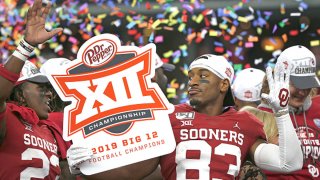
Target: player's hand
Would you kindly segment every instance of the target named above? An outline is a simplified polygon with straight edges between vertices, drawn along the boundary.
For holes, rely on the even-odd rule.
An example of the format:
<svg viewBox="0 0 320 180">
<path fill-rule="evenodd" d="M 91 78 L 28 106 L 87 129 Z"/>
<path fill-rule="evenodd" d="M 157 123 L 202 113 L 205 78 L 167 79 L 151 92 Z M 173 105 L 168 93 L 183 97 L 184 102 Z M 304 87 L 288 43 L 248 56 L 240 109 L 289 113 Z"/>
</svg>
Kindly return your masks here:
<svg viewBox="0 0 320 180">
<path fill-rule="evenodd" d="M 267 101 L 273 110 L 276 116 L 281 116 L 288 113 L 288 103 L 290 95 L 289 86 L 290 73 L 290 69 L 289 65 L 282 62 L 278 63 L 277 63 L 274 69 L 274 73 L 272 73 L 272 71 L 271 67 L 267 67 L 266 71 L 268 83 L 270 91 L 268 95 L 264 93 L 260 96 Z"/>
<path fill-rule="evenodd" d="M 44 8 L 42 5 L 42 0 L 35 0 L 33 5 L 32 6 L 28 11 L 26 21 L 26 29 L 24 34 L 24 38 L 26 42 L 33 46 L 37 46 L 39 44 L 43 43 L 54 36 L 55 35 L 63 30 L 62 28 L 58 28 L 54 29 L 50 32 L 48 32 L 45 28 L 45 23 L 47 16 L 49 13 L 51 8 L 51 4 L 49 2 Z"/>
<path fill-rule="evenodd" d="M 93 154 L 93 152 L 87 147 L 83 145 L 76 145 L 74 144 L 70 146 L 70 147 L 67 151 L 67 158 L 69 166 L 69 168 L 72 174 L 80 174 L 79 165 L 84 162 L 92 158 Z"/>
</svg>

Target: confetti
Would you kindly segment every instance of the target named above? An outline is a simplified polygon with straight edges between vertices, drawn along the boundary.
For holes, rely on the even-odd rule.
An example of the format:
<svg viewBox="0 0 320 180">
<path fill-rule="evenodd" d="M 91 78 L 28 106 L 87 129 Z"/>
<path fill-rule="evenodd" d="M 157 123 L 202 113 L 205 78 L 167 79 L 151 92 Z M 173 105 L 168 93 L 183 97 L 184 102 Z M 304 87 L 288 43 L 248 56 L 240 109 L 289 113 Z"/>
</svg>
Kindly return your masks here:
<svg viewBox="0 0 320 180">
<path fill-rule="evenodd" d="M 248 19 L 245 17 L 243 17 L 239 16 L 238 19 L 238 21 L 246 23 L 248 22 Z"/>
<path fill-rule="evenodd" d="M 288 39 L 287 34 L 284 34 L 281 36 L 283 41 L 286 42 L 287 42 Z"/>
<path fill-rule="evenodd" d="M 164 39 L 163 36 L 156 36 L 154 42 L 157 43 L 162 43 Z"/>
<path fill-rule="evenodd" d="M 272 55 L 274 58 L 277 58 L 280 54 L 282 51 L 281 50 L 277 50 L 273 52 Z"/>
<path fill-rule="evenodd" d="M 285 14 L 286 12 L 285 7 L 285 3 L 281 3 L 280 12 L 281 14 Z"/>
<path fill-rule="evenodd" d="M 254 47 L 254 46 L 253 42 L 246 42 L 245 45 L 246 48 L 250 48 Z"/>
<path fill-rule="evenodd" d="M 268 51 L 273 51 L 274 50 L 274 46 L 269 45 L 265 45 L 265 50 Z"/>
<path fill-rule="evenodd" d="M 299 32 L 298 30 L 290 30 L 289 33 L 291 36 L 297 36 Z"/>
<path fill-rule="evenodd" d="M 263 58 L 259 58 L 254 60 L 254 64 L 257 65 L 263 62 Z"/>
<path fill-rule="evenodd" d="M 224 52 L 224 48 L 222 47 L 216 47 L 215 46 L 214 51 L 218 53 L 223 53 Z"/>
<path fill-rule="evenodd" d="M 294 13 L 290 13 L 290 16 L 294 16 L 292 17 L 297 16 L 301 16 L 301 13 L 300 12 L 296 12 Z"/>
<path fill-rule="evenodd" d="M 219 36 L 221 33 L 218 31 L 214 30 L 210 30 L 209 32 L 209 36 Z"/>
<path fill-rule="evenodd" d="M 304 10 L 307 10 L 308 8 L 308 4 L 307 4 L 304 2 L 300 2 L 299 7 L 300 7 Z"/>
<path fill-rule="evenodd" d="M 314 47 L 315 46 L 319 46 L 320 44 L 320 40 L 314 40 L 310 41 L 310 46 Z"/>
</svg>

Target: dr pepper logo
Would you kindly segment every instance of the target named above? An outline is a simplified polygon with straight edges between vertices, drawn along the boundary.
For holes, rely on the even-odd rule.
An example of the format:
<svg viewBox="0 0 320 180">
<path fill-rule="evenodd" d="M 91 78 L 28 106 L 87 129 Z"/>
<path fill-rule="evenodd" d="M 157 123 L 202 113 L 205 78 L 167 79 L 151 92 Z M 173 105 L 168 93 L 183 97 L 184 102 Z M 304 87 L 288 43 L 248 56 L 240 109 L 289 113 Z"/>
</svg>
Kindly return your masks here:
<svg viewBox="0 0 320 180">
<path fill-rule="evenodd" d="M 144 121 L 155 119 L 154 112 L 161 113 L 166 113 L 173 109 L 173 105 L 169 103 L 157 84 L 150 82 L 155 73 L 155 46 L 152 44 L 139 48 L 134 46 L 121 46 L 120 41 L 116 36 L 109 34 L 104 34 L 94 37 L 85 42 L 78 51 L 77 59 L 62 67 L 64 69 L 58 74 L 53 74 L 49 79 L 62 100 L 72 102 L 64 110 L 64 135 L 67 139 L 74 134 L 81 130 L 84 138 L 98 132 L 103 131 L 112 135 L 121 135 L 128 132 L 135 124 Z"/>
<path fill-rule="evenodd" d="M 113 41 L 106 39 L 103 39 L 95 41 L 86 48 L 82 54 L 82 62 L 86 65 L 90 67 L 98 67 L 109 62 L 114 56 L 117 50 L 115 43 Z"/>
</svg>

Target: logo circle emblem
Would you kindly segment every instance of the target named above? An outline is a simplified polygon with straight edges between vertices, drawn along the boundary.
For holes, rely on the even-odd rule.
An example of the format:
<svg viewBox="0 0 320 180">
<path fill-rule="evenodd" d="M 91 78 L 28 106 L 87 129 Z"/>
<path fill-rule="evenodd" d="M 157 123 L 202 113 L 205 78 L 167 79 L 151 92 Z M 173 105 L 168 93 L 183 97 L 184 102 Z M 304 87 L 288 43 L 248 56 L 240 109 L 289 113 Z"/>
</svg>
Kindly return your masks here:
<svg viewBox="0 0 320 180">
<path fill-rule="evenodd" d="M 287 106 L 289 99 L 289 93 L 288 89 L 284 88 L 283 88 L 279 91 L 279 95 L 278 97 L 280 101 L 280 106 L 283 107 Z"/>
<path fill-rule="evenodd" d="M 112 41 L 108 39 L 101 39 L 92 43 L 86 48 L 82 54 L 82 62 L 86 65 L 90 67 L 98 67 L 103 65 L 107 63 L 111 60 L 112 60 L 115 55 L 117 50 L 116 48 L 116 44 Z"/>
</svg>

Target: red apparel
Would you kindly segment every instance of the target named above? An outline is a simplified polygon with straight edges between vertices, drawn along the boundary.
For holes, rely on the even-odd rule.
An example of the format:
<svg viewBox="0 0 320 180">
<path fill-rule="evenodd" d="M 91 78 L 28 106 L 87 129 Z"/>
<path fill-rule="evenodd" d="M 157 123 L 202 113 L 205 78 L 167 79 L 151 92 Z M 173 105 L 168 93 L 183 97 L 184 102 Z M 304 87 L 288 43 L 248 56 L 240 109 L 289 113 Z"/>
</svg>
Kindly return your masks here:
<svg viewBox="0 0 320 180">
<path fill-rule="evenodd" d="M 61 174 L 59 163 L 59 156 L 58 154 L 59 150 L 57 141 L 63 138 L 54 136 L 52 130 L 59 131 L 56 127 L 46 125 L 51 123 L 47 120 L 43 120 L 39 121 L 38 117 L 32 109 L 15 105 L 11 103 L 6 103 L 6 111 L 0 113 L 0 117 L 4 117 L 0 121 L 5 119 L 6 129 L 5 137 L 0 147 L 0 175 L 1 179 L 48 179 L 53 180 Z M 43 122 L 48 121 L 48 123 Z"/>
<path fill-rule="evenodd" d="M 240 167 L 245 160 L 253 143 L 259 138 L 266 139 L 262 122 L 246 112 L 238 112 L 232 108 L 228 108 L 224 113 L 218 116 L 210 116 L 196 112 L 187 104 L 175 105 L 175 112 L 169 115 L 176 142 L 176 149 L 171 153 L 161 157 L 160 162 L 162 174 L 164 179 L 172 180 L 179 179 L 211 179 L 215 178 L 224 179 L 232 179 L 238 175 Z"/>
<path fill-rule="evenodd" d="M 320 104 L 320 95 L 317 95 L 313 97 L 312 100 L 315 104 L 316 103 Z M 319 90 L 319 92 L 320 92 L 320 91 Z"/>
<path fill-rule="evenodd" d="M 290 116 L 293 124 L 296 129 L 297 134 L 302 144 L 302 148 L 304 156 L 304 163 L 302 169 L 288 174 L 279 174 L 267 171 L 265 171 L 267 176 L 268 180 L 277 180 L 282 179 L 288 180 L 293 179 L 297 180 L 314 179 L 320 179 L 320 164 L 319 160 L 320 148 L 320 105 L 320 96 L 319 96 L 312 99 L 312 103 L 309 109 L 305 111 L 298 114 L 294 114 L 290 113 Z M 259 109 L 270 112 L 272 112 L 272 110 L 268 108 L 263 107 L 259 107 Z M 298 127 L 296 127 L 295 118 L 297 123 Z M 308 130 L 309 136 L 308 136 L 306 128 Z M 304 113 L 306 118 L 304 121 Z M 306 119 L 306 125 L 305 121 Z"/>
<path fill-rule="evenodd" d="M 54 135 L 56 138 L 59 149 L 60 154 L 60 158 L 65 159 L 66 159 L 66 154 L 67 150 L 71 145 L 72 144 L 71 141 L 66 141 L 62 138 L 63 136 L 63 112 L 50 112 L 49 115 L 48 120 L 44 121 L 40 121 L 44 124 L 48 125 L 48 126 L 52 131 Z"/>
</svg>

